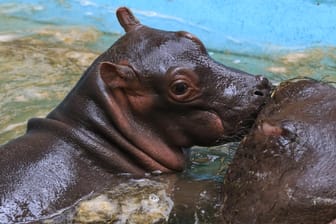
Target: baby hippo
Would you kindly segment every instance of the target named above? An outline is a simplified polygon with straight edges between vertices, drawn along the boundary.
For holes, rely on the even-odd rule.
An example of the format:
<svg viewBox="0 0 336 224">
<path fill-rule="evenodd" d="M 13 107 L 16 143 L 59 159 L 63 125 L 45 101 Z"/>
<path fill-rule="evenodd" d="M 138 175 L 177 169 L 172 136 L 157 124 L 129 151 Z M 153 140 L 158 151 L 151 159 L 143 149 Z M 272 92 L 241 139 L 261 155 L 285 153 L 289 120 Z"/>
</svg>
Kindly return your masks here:
<svg viewBox="0 0 336 224">
<path fill-rule="evenodd" d="M 272 98 L 261 112 L 258 117 L 254 127 L 248 136 L 241 143 L 232 163 L 229 167 L 224 185 L 224 202 L 223 211 L 224 223 L 241 224 L 327 224 L 336 219 L 336 97 L 336 88 L 328 84 L 311 80 L 287 81 L 280 85 L 273 94 Z"/>
<path fill-rule="evenodd" d="M 26 134 L 2 146 L 0 150 L 0 223 L 7 223 L 34 220 L 68 206 L 90 192 L 99 191 L 113 181 L 115 173 L 129 173 L 139 176 L 153 172 L 164 173 L 182 171 L 185 163 L 183 148 L 198 145 L 210 146 L 238 139 L 248 130 L 269 95 L 271 86 L 267 79 L 249 74 L 223 66 L 210 58 L 202 42 L 190 33 L 184 32 L 168 32 L 147 27 L 141 24 L 127 8 L 121 8 L 117 10 L 118 20 L 127 33 L 116 41 L 113 46 L 96 59 L 62 103 L 44 118 L 37 118 L 29 120 Z"/>
</svg>

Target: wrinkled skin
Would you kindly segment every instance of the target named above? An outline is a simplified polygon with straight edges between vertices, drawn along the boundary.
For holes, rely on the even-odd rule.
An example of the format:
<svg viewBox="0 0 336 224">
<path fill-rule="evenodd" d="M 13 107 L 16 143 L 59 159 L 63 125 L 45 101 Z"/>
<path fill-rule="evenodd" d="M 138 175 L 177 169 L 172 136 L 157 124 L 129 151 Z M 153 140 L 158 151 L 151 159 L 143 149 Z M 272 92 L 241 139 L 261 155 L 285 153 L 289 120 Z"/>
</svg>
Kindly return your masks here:
<svg viewBox="0 0 336 224">
<path fill-rule="evenodd" d="M 183 171 L 185 160 L 182 148 L 194 145 L 214 145 L 240 138 L 249 127 L 268 95 L 271 87 L 266 78 L 255 76 L 220 65 L 209 57 L 203 44 L 194 36 L 185 32 L 168 32 L 154 29 L 141 25 L 128 9 L 120 8 L 117 12 L 117 16 L 126 33 L 109 49 L 95 60 L 77 84 L 60 105 L 43 119 L 32 119 L 28 122 L 27 133 L 21 137 L 10 142 L 0 148 L 0 222 L 26 221 L 35 219 L 70 205 L 83 196 L 93 191 L 99 191 L 111 182 L 114 173 L 129 173 L 139 176 L 156 171 L 167 172 Z"/>
<path fill-rule="evenodd" d="M 327 224 L 336 218 L 336 180 L 335 176 L 336 170 L 336 89 L 330 85 L 311 80 L 300 80 L 300 81 L 283 83 L 275 92 L 271 100 L 261 112 L 252 131 L 242 142 L 228 171 L 224 185 L 224 197 L 223 216 L 226 221 L 223 223 L 246 224 Z"/>
</svg>

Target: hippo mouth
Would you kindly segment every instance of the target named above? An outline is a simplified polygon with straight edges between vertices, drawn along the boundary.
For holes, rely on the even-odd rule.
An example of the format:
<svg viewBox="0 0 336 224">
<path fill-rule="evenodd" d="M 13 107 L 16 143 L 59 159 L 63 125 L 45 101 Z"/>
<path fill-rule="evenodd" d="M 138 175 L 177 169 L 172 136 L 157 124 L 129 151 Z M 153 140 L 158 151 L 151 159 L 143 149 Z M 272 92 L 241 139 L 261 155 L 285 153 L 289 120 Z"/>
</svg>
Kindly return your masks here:
<svg viewBox="0 0 336 224">
<path fill-rule="evenodd" d="M 230 142 L 230 141 L 234 142 L 241 141 L 250 131 L 256 124 L 255 125 L 258 116 L 263 109 L 269 102 L 273 97 L 276 91 L 277 91 L 277 87 L 276 85 L 272 85 L 267 95 L 267 97 L 254 108 L 250 111 L 252 112 L 246 112 L 250 115 L 246 118 L 242 119 L 240 119 L 239 123 L 238 121 L 231 131 L 232 134 L 228 136 L 224 136 L 223 140 L 222 141 L 226 142 Z M 240 110 L 240 108 L 231 108 L 231 112 L 234 114 L 238 114 Z"/>
<path fill-rule="evenodd" d="M 218 117 L 220 117 L 222 122 L 222 124 L 225 130 L 225 133 L 217 140 L 216 145 L 224 144 L 230 142 L 238 142 L 242 140 L 250 131 L 251 129 L 255 124 L 257 118 L 259 114 L 263 109 L 269 101 L 272 98 L 267 98 L 262 102 L 258 105 L 257 105 L 252 109 L 243 113 L 242 112 L 241 108 L 227 108 L 230 112 L 228 113 L 232 114 L 231 118 L 228 122 L 227 119 L 221 119 L 226 117 L 228 116 L 221 116 L 217 113 Z M 275 87 L 272 87 L 272 91 L 270 91 L 270 96 L 275 91 Z M 238 116 L 240 115 L 234 116 L 237 114 L 243 114 L 243 116 Z M 248 114 L 250 115 L 246 117 L 242 117 L 246 115 L 244 114 Z M 237 121 L 233 124 L 231 122 L 235 120 Z"/>
<path fill-rule="evenodd" d="M 225 134 L 218 139 L 218 144 L 224 144 L 230 142 L 237 142 L 242 140 L 249 132 L 254 125 L 256 120 L 257 116 L 261 109 L 260 110 L 247 119 L 239 121 L 236 126 L 229 134 Z"/>
</svg>

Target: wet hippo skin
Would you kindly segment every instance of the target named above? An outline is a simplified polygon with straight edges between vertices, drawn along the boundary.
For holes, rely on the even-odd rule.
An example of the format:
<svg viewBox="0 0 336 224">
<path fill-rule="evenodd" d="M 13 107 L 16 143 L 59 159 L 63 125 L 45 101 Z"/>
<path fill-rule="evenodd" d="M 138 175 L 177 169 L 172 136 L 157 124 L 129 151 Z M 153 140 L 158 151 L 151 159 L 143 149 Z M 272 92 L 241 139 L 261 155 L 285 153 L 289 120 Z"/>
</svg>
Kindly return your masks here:
<svg viewBox="0 0 336 224">
<path fill-rule="evenodd" d="M 336 130 L 336 89 L 330 85 L 311 80 L 302 80 L 295 82 L 285 82 L 276 90 L 272 98 L 258 116 L 256 123 L 251 132 L 242 142 L 227 173 L 224 185 L 224 201 L 223 211 L 224 223 L 277 224 L 327 224 L 336 218 Z"/>
<path fill-rule="evenodd" d="M 83 196 L 93 191 L 99 191 L 111 182 L 115 173 L 129 173 L 139 176 L 155 171 L 164 172 L 183 171 L 185 160 L 182 149 L 194 145 L 208 146 L 239 139 L 251 125 L 269 93 L 271 86 L 267 79 L 260 76 L 253 76 L 243 72 L 226 67 L 214 61 L 209 57 L 203 44 L 194 36 L 186 32 L 168 32 L 154 29 L 141 25 L 127 8 L 119 8 L 117 12 L 117 16 L 126 33 L 109 49 L 95 60 L 87 70 L 77 84 L 60 105 L 44 118 L 36 118 L 29 120 L 26 134 L 2 146 L 0 150 L 0 223 L 32 220 L 70 205 Z"/>
</svg>

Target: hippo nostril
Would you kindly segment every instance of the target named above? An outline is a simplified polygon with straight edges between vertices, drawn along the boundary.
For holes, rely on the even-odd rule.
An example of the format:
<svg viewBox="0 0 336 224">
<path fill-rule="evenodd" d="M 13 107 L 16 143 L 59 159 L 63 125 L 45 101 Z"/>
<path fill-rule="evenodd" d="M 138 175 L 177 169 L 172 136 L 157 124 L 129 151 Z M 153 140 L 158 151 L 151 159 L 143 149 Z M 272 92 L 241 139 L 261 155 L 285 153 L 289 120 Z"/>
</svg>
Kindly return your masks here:
<svg viewBox="0 0 336 224">
<path fill-rule="evenodd" d="M 258 96 L 264 96 L 264 93 L 261 91 L 255 91 L 254 94 Z"/>
</svg>

